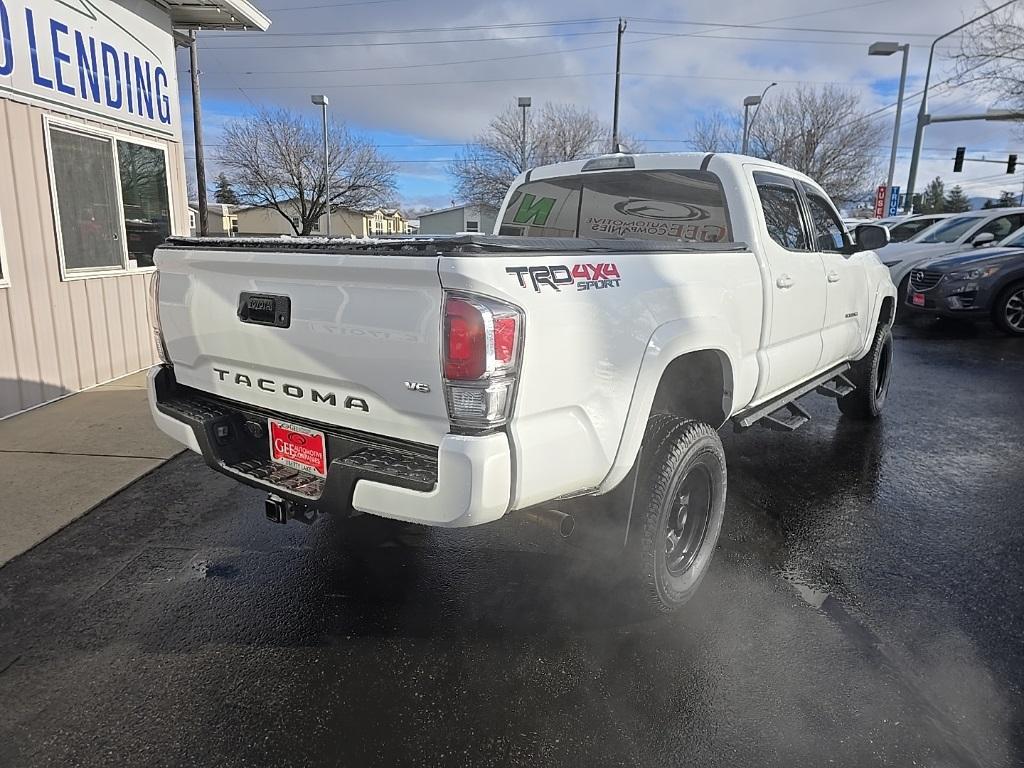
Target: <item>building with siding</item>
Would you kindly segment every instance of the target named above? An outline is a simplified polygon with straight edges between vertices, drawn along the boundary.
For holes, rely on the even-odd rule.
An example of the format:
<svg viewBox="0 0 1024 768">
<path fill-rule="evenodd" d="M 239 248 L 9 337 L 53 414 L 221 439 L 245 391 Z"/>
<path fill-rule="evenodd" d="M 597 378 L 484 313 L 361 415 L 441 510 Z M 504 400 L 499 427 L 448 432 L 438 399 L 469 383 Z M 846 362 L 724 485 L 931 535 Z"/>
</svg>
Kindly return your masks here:
<svg viewBox="0 0 1024 768">
<path fill-rule="evenodd" d="M 0 0 L 0 146 L 0 242 L 0 418 L 151 365 L 155 361 L 146 304 L 155 248 L 167 235 L 190 232 L 175 56 L 176 46 L 188 40 L 181 30 L 202 28 L 266 30 L 270 21 L 246 0 L 165 0 L 149 2 L 142 0 Z"/>
<path fill-rule="evenodd" d="M 409 234 L 408 223 L 400 210 L 381 208 L 365 211 L 336 207 L 331 215 L 331 231 L 333 236 L 362 238 L 383 235 Z M 264 206 L 237 207 L 233 214 L 236 220 L 236 234 L 251 236 L 295 235 L 295 230 L 299 227 L 300 215 L 298 205 L 285 203 L 281 207 L 287 211 L 294 209 L 291 223 L 275 208 Z M 326 216 L 321 216 L 314 226 L 311 235 L 327 234 Z"/>
<path fill-rule="evenodd" d="M 491 235 L 496 221 L 497 209 L 487 205 L 471 205 L 467 204 L 420 214 L 419 219 L 419 234 L 423 235 L 432 234 L 452 234 L 466 232 L 477 232 Z"/>
</svg>

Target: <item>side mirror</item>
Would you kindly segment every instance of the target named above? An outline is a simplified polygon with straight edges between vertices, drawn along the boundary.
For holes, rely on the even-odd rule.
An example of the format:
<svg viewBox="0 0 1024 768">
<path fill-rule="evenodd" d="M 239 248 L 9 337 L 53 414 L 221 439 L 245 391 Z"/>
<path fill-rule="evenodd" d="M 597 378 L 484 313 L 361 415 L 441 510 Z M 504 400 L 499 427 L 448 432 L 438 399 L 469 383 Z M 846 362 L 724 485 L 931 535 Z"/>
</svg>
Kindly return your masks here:
<svg viewBox="0 0 1024 768">
<path fill-rule="evenodd" d="M 988 232 L 984 232 L 977 235 L 972 239 L 971 244 L 975 247 L 981 247 L 993 244 L 996 240 L 994 233 Z"/>
<path fill-rule="evenodd" d="M 856 243 L 856 251 L 877 250 L 882 248 L 889 244 L 890 240 L 890 234 L 888 229 L 885 225 L 869 224 L 865 224 L 857 227 L 855 231 Z"/>
</svg>

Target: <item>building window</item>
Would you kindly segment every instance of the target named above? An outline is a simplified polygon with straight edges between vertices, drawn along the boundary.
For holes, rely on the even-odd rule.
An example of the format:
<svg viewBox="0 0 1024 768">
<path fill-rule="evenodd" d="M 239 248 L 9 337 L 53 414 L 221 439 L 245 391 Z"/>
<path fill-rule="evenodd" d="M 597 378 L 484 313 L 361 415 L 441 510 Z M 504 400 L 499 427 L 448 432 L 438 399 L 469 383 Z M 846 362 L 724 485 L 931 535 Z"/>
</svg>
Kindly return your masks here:
<svg viewBox="0 0 1024 768">
<path fill-rule="evenodd" d="M 125 268 L 120 212 L 118 204 L 112 140 L 77 133 L 51 127 L 50 140 L 58 222 L 65 270 L 69 273 Z"/>
<path fill-rule="evenodd" d="M 320 223 L 319 219 L 314 221 L 313 221 L 311 225 L 311 231 L 314 232 L 319 232 L 320 230 Z"/>
<path fill-rule="evenodd" d="M 161 149 L 118 139 L 117 146 L 128 258 L 136 262 L 136 266 L 142 268 L 154 266 L 153 257 L 155 249 L 168 238 L 171 232 L 168 179 L 165 152 Z"/>
<path fill-rule="evenodd" d="M 171 223 L 166 155 L 162 148 L 110 136 L 81 132 L 51 123 L 48 128 L 52 170 L 51 181 L 62 266 L 66 277 L 153 267 L 153 251 L 171 234 Z"/>
<path fill-rule="evenodd" d="M 473 220 L 466 220 L 466 232 L 479 232 L 479 221 Z"/>
</svg>

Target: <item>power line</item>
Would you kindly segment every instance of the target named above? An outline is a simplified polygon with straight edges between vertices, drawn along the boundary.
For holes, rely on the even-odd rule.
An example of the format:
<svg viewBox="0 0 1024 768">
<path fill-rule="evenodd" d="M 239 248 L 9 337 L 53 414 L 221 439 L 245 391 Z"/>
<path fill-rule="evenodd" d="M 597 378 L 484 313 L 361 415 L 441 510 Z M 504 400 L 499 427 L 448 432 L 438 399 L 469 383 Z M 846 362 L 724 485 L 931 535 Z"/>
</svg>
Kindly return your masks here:
<svg viewBox="0 0 1024 768">
<path fill-rule="evenodd" d="M 357 83 L 335 84 L 316 84 L 304 83 L 302 87 L 311 88 L 338 89 L 361 88 L 387 88 L 433 86 L 455 86 L 473 84 L 517 82 L 562 79 L 568 79 L 613 76 L 615 72 L 600 72 L 596 73 L 579 73 L 571 74 L 505 78 L 462 80 L 428 81 L 393 83 Z M 298 86 L 293 85 L 259 86 L 247 86 L 247 90 L 293 90 Z M 235 90 L 237 86 L 232 87 L 220 86 L 204 86 L 205 89 L 214 91 Z"/>
<path fill-rule="evenodd" d="M 747 24 L 720 22 L 702 22 L 630 17 L 630 21 L 662 25 L 666 24 L 735 29 L 759 29 L 763 30 L 845 34 L 854 35 L 867 35 L 874 36 L 879 35 L 905 37 L 918 37 L 930 39 L 934 39 L 938 34 L 887 30 L 854 30 L 842 28 L 815 28 L 780 26 L 768 26 L 764 23 L 760 24 Z"/>
<path fill-rule="evenodd" d="M 348 30 L 331 32 L 315 31 L 260 33 L 259 39 L 270 37 L 350 36 L 355 35 L 388 35 L 491 30 L 563 26 L 572 25 L 589 25 L 614 21 L 614 17 L 595 17 L 591 18 L 527 22 L 515 22 L 496 24 L 481 24 L 475 25 L 389 29 Z M 209 33 L 209 37 L 231 36 L 236 33 Z"/>
<path fill-rule="evenodd" d="M 358 47 L 356 48 L 391 46 L 431 45 L 476 42 L 503 42 L 521 40 L 548 39 L 555 38 L 600 35 L 607 35 L 608 31 L 593 31 L 591 32 L 571 32 L 556 34 L 529 35 L 497 38 L 491 37 L 463 38 L 439 40 L 395 41 L 381 41 L 354 43 L 298 44 L 279 44 L 260 46 L 245 45 L 227 46 L 203 46 L 207 50 L 257 51 L 267 49 L 344 48 Z"/>
<path fill-rule="evenodd" d="M 312 74 L 346 72 L 359 72 L 412 69 L 505 61 L 527 58 L 533 59 L 543 56 L 559 55 L 577 52 L 614 48 L 614 44 L 605 44 L 594 46 L 588 46 L 532 53 L 470 59 L 443 62 L 365 67 L 286 70 L 254 70 L 237 71 L 233 74 L 256 75 L 283 74 Z"/>
<path fill-rule="evenodd" d="M 408 0 L 359 0 L 355 2 L 350 2 L 323 4 L 291 7 L 279 7 L 265 8 L 262 10 L 271 11 L 290 11 L 329 8 L 341 8 L 368 5 L 375 5 L 399 2 L 405 2 Z"/>
</svg>

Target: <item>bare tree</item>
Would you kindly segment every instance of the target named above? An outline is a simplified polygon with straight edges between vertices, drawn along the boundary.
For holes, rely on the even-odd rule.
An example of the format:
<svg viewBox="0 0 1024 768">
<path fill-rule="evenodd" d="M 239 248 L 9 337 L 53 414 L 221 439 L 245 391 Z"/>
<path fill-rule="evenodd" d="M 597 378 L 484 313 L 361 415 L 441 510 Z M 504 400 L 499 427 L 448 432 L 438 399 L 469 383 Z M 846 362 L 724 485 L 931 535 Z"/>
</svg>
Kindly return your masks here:
<svg viewBox="0 0 1024 768">
<path fill-rule="evenodd" d="M 977 84 L 1016 107 L 1024 107 L 1024 29 L 1014 6 L 1010 6 L 969 26 L 964 30 L 960 53 L 957 57 L 957 80 L 959 84 Z M 990 9 L 990 5 L 986 2 L 983 7 Z"/>
<path fill-rule="evenodd" d="M 522 171 L 535 166 L 589 157 L 606 152 L 610 146 L 610 130 L 591 112 L 571 105 L 547 103 L 538 109 L 527 109 L 526 136 L 524 147 L 522 112 L 512 104 L 493 118 L 485 131 L 461 151 L 449 166 L 449 172 L 456 178 L 455 191 L 458 198 L 471 202 L 499 205 L 513 180 Z M 640 151 L 635 141 L 619 140 L 628 151 Z"/>
<path fill-rule="evenodd" d="M 742 129 L 736 115 L 725 113 L 719 109 L 696 120 L 690 138 L 688 142 L 693 150 L 701 152 L 736 152 L 740 150 Z"/>
<path fill-rule="evenodd" d="M 751 153 L 802 172 L 814 179 L 838 202 L 843 203 L 860 199 L 878 174 L 885 134 L 878 122 L 863 111 L 856 92 L 829 85 L 821 87 L 800 86 L 762 104 L 756 121 L 750 126 L 750 143 Z"/>
<path fill-rule="evenodd" d="M 323 139 L 321 125 L 290 110 L 262 110 L 253 116 L 230 122 L 225 126 L 219 161 L 240 202 L 271 208 L 288 220 L 297 235 L 308 235 L 328 208 L 323 167 Z M 332 208 L 341 207 L 360 209 L 375 207 L 394 196 L 396 166 L 381 154 L 371 141 L 353 134 L 342 124 L 332 123 L 329 128 L 330 203 Z"/>
</svg>

